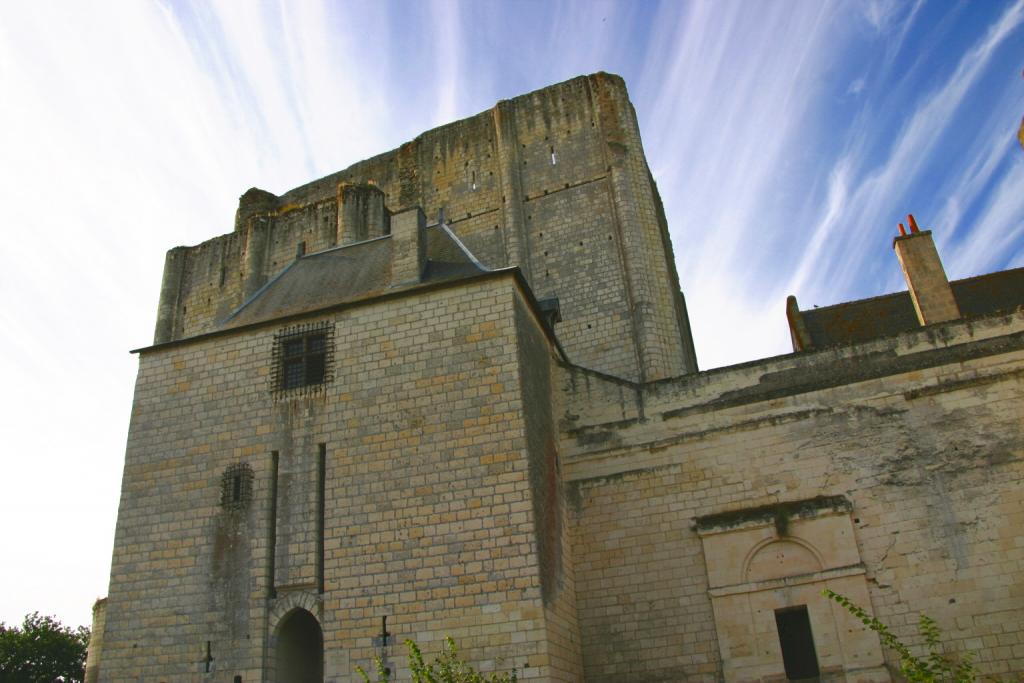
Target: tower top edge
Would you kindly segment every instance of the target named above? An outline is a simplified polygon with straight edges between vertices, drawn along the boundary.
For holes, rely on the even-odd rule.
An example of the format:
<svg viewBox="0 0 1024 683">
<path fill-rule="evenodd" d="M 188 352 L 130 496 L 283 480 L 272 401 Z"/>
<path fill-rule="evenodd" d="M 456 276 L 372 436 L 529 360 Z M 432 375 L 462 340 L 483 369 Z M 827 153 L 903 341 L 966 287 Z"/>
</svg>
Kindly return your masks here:
<svg viewBox="0 0 1024 683">
<path fill-rule="evenodd" d="M 354 173 L 361 166 L 386 160 L 399 154 L 404 150 L 418 145 L 426 139 L 443 135 L 444 131 L 461 127 L 473 121 L 486 117 L 492 117 L 501 108 L 512 107 L 518 109 L 527 105 L 532 100 L 561 91 L 587 84 L 586 98 L 591 99 L 594 95 L 594 91 L 611 89 L 620 90 L 628 101 L 628 92 L 624 78 L 617 74 L 601 71 L 580 75 L 518 95 L 508 99 L 501 99 L 489 108 L 471 115 L 430 128 L 392 149 L 355 162 L 342 169 L 294 187 L 274 196 L 282 203 L 287 203 L 290 196 L 301 195 L 308 189 L 331 179 L 341 183 L 346 176 Z M 250 188 L 250 192 L 259 188 Z"/>
</svg>

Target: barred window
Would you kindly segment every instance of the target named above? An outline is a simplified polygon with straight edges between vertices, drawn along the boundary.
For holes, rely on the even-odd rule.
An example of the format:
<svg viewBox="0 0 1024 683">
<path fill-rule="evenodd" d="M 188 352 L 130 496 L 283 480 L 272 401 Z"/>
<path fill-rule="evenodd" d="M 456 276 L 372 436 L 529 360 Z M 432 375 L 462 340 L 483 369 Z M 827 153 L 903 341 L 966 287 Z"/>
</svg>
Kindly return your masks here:
<svg viewBox="0 0 1024 683">
<path fill-rule="evenodd" d="M 325 332 L 318 332 L 294 337 L 283 341 L 282 360 L 283 365 L 282 380 L 282 389 L 287 389 L 323 383 L 325 376 Z"/>
<path fill-rule="evenodd" d="M 230 510 L 238 510 L 247 506 L 252 496 L 253 470 L 247 463 L 238 463 L 229 466 L 222 475 L 221 484 L 221 507 Z"/>
<path fill-rule="evenodd" d="M 311 326 L 301 326 L 284 330 L 276 335 L 274 350 L 274 376 L 273 380 L 275 392 L 292 394 L 294 390 L 304 389 L 308 390 L 294 393 L 309 393 L 319 389 L 330 380 L 330 366 L 332 358 L 331 334 L 334 328 L 327 323 Z"/>
</svg>

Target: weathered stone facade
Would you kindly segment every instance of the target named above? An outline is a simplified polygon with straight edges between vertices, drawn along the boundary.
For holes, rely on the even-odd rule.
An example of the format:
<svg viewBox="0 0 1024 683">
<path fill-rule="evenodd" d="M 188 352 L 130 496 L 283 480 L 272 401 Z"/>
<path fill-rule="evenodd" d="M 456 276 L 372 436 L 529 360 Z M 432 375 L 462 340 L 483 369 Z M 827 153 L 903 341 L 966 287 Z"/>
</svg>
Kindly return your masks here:
<svg viewBox="0 0 1024 683">
<path fill-rule="evenodd" d="M 798 603 L 808 605 L 821 672 L 854 674 L 851 680 L 880 680 L 854 672 L 881 662 L 848 659 L 847 646 L 860 629 L 818 595 L 825 585 L 855 598 L 912 642 L 920 610 L 939 620 L 954 644 L 978 651 L 985 670 L 1001 674 L 1024 669 L 1021 626 L 1022 501 L 1024 312 L 989 319 L 951 323 L 869 343 L 785 356 L 638 387 L 573 368 L 564 373 L 572 425 L 564 432 L 560 450 L 571 503 L 578 612 L 587 681 L 716 679 L 761 681 L 783 677 L 777 634 L 765 628 L 764 613 Z M 840 528 L 824 535 L 810 528 L 824 513 L 795 514 L 787 535 L 780 535 L 765 515 L 715 523 L 704 516 L 809 500 L 819 496 L 843 496 L 850 511 L 826 511 L 843 522 Z M 791 557 L 769 570 L 751 570 L 759 552 L 785 552 L 792 541 L 808 549 L 808 558 Z M 729 602 L 742 593 L 749 617 Z M 709 552 L 724 534 L 729 552 Z"/>
<path fill-rule="evenodd" d="M 824 587 L 849 595 L 913 642 L 918 610 L 939 619 L 954 646 L 974 649 L 986 673 L 1024 671 L 1023 591 L 1024 311 L 954 319 L 900 333 L 698 373 L 660 201 L 644 159 L 636 121 L 620 78 L 598 73 L 498 104 L 492 111 L 426 133 L 405 146 L 279 196 L 253 189 L 242 196 L 233 233 L 168 253 L 154 345 L 141 350 L 108 598 L 97 606 L 90 681 L 348 681 L 383 648 L 400 675 L 405 667 L 398 641 L 411 637 L 432 653 L 449 634 L 481 669 L 517 668 L 521 679 L 543 681 L 780 681 L 788 677 L 779 631 L 787 613 L 810 625 L 814 663 L 827 680 L 888 681 L 895 662 L 874 636 L 820 595 Z"/>
</svg>

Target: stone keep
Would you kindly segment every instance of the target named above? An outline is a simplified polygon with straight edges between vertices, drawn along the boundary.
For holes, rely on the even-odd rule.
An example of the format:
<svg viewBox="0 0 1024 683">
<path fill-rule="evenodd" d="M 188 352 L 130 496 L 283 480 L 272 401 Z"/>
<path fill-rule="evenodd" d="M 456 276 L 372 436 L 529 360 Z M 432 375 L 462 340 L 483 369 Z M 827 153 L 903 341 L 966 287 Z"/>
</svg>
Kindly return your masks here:
<svg viewBox="0 0 1024 683">
<path fill-rule="evenodd" d="M 621 78 L 595 73 L 497 104 L 491 111 L 430 131 L 394 150 L 278 196 L 253 188 L 241 197 L 233 233 L 167 253 L 154 344 L 140 351 L 108 598 L 96 604 L 89 681 L 356 681 L 355 667 L 382 653 L 400 678 L 406 673 L 401 639 L 414 638 L 430 656 L 449 634 L 478 669 L 517 670 L 521 680 L 594 682 L 828 680 L 889 681 L 895 662 L 874 636 L 820 595 L 825 586 L 846 594 L 912 640 L 918 609 L 940 620 L 953 646 L 976 650 L 983 671 L 1001 675 L 1024 670 L 1022 456 L 1024 320 L 1015 292 L 1024 272 L 1006 271 L 984 285 L 951 283 L 961 316 L 922 326 L 908 298 L 903 326 L 841 336 L 847 317 L 878 312 L 877 303 L 804 311 L 788 302 L 794 354 L 698 373 L 661 202 L 643 154 L 636 119 Z"/>
</svg>

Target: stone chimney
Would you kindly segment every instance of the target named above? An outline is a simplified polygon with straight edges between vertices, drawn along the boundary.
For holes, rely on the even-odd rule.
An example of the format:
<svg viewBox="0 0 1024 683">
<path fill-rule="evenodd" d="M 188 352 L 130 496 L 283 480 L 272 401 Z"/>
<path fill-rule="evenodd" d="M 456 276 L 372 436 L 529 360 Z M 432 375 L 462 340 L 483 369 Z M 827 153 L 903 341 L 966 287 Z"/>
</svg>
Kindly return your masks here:
<svg viewBox="0 0 1024 683">
<path fill-rule="evenodd" d="M 932 238 L 931 231 L 920 231 L 912 214 L 907 216 L 910 229 L 909 235 L 903 224 L 899 224 L 900 235 L 895 238 L 893 245 L 903 271 L 920 324 L 925 325 L 958 319 L 961 315 Z"/>
<path fill-rule="evenodd" d="M 813 340 L 807 328 L 803 315 L 799 308 L 798 301 L 794 295 L 788 295 L 786 303 L 786 312 L 791 334 L 791 340 L 794 352 L 812 349 L 814 347 Z"/>
<path fill-rule="evenodd" d="M 391 286 L 395 287 L 420 283 L 426 263 L 426 235 L 425 231 L 426 221 L 423 211 L 417 206 L 391 216 L 392 266 Z"/>
</svg>

